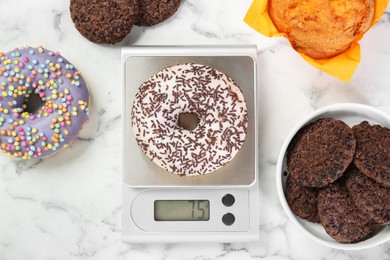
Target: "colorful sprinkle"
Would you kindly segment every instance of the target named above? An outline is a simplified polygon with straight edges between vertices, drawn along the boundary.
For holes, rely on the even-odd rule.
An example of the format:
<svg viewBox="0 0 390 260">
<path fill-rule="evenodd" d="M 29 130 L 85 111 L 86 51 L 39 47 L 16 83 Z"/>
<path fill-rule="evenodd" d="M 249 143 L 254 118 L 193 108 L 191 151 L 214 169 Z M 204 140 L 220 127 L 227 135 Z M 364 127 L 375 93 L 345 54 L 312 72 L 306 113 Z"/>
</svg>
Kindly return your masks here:
<svg viewBox="0 0 390 260">
<path fill-rule="evenodd" d="M 24 159 L 37 158 L 49 155 L 53 152 L 67 145 L 74 137 L 87 119 L 89 94 L 78 72 L 60 56 L 59 52 L 51 52 L 40 47 L 36 48 L 17 49 L 7 53 L 0 52 L 0 135 L 5 136 L 5 143 L 1 143 L 1 149 L 10 156 Z M 31 93 L 35 93 L 45 104 L 34 113 L 26 111 L 27 105 L 22 102 L 28 102 Z M 77 96 L 72 96 L 69 88 L 77 86 L 85 95 L 84 100 L 78 92 L 71 93 Z M 46 126 L 42 126 L 41 120 L 49 120 Z M 22 104 L 18 104 L 17 100 L 21 100 Z"/>
</svg>

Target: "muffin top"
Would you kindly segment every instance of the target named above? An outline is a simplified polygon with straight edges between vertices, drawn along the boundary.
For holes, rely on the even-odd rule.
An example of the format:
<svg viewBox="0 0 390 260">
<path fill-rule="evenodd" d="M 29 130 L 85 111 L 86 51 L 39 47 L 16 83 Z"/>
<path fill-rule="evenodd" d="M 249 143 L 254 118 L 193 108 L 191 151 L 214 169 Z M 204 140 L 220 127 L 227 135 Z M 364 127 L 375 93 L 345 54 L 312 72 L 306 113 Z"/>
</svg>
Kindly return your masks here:
<svg viewBox="0 0 390 260">
<path fill-rule="evenodd" d="M 273 22 L 279 31 L 287 33 L 291 39 L 294 49 L 303 53 L 315 59 L 325 59 L 333 57 L 348 50 L 353 40 L 360 34 L 366 32 L 369 28 L 372 22 L 374 14 L 374 0 L 308 0 L 304 1 L 298 0 L 269 0 L 268 5 L 268 12 Z"/>
</svg>

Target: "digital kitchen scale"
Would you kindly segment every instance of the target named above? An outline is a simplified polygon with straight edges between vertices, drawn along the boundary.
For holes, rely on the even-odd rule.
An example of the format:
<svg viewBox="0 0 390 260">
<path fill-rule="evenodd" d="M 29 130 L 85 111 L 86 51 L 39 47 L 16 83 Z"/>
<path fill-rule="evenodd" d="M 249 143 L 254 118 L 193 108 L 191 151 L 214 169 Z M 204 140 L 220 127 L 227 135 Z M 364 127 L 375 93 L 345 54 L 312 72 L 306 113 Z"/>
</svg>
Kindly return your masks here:
<svg viewBox="0 0 390 260">
<path fill-rule="evenodd" d="M 203 241 L 236 242 L 250 241 L 258 239 L 258 185 L 257 180 L 258 162 L 256 69 L 257 51 L 255 45 L 232 46 L 135 46 L 122 49 L 123 107 L 123 127 L 122 176 L 122 240 L 130 242 L 176 242 Z M 242 90 L 247 103 L 249 124 L 248 131 L 243 147 L 227 165 L 207 175 L 182 177 L 167 172 L 151 161 L 142 151 L 136 143 L 131 124 L 131 110 L 134 98 L 140 85 L 163 68 L 183 63 L 195 63 L 207 65 L 219 70 L 235 80 Z"/>
</svg>

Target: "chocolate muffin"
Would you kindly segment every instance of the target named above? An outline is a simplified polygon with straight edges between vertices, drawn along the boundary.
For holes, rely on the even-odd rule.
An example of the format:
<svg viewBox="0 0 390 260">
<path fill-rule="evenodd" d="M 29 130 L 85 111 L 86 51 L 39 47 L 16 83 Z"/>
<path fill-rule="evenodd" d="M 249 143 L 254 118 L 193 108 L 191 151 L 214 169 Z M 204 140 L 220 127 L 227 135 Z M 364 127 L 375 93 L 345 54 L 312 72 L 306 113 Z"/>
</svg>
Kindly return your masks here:
<svg viewBox="0 0 390 260">
<path fill-rule="evenodd" d="M 114 44 L 119 42 L 125 38 L 131 30 L 133 25 L 138 17 L 139 11 L 139 0 L 70 0 L 70 9 L 71 17 L 77 30 L 86 38 L 94 43 L 103 44 Z"/>
<path fill-rule="evenodd" d="M 333 182 L 342 176 L 345 170 L 353 159 L 355 151 L 356 141 L 353 132 L 349 126 L 342 121 L 331 118 L 323 118 L 309 124 L 302 128 L 294 137 L 287 150 L 287 169 L 292 179 L 301 185 L 309 187 L 323 187 Z"/>
<path fill-rule="evenodd" d="M 302 186 L 294 181 L 288 176 L 286 180 L 286 185 L 285 189 L 287 201 L 293 213 L 301 218 L 315 223 L 319 223 L 319 219 L 317 207 L 317 201 L 318 189 Z"/>
<path fill-rule="evenodd" d="M 390 186 L 390 129 L 377 125 L 371 125 L 366 121 L 364 121 L 358 125 L 352 127 L 357 141 L 356 152 L 354 159 L 354 163 L 359 170 L 366 175 L 382 185 L 389 188 Z"/>
<path fill-rule="evenodd" d="M 155 25 L 164 21 L 171 17 L 178 9 L 180 5 L 180 0 L 140 0 L 140 12 L 137 20 L 135 24 L 139 26 L 150 26 Z"/>
<path fill-rule="evenodd" d="M 346 51 L 350 48 L 351 43 L 355 40 L 358 35 L 367 31 L 372 23 L 374 14 L 374 0 L 308 0 L 304 1 L 298 0 L 268 0 L 268 11 L 271 18 L 277 29 L 281 32 L 287 33 L 291 40 L 294 48 L 298 51 L 302 52 L 311 57 L 317 59 L 323 59 L 330 58 Z"/>
<path fill-rule="evenodd" d="M 386 188 L 360 172 L 356 167 L 348 167 L 346 175 L 347 176 L 346 183 L 347 188 L 350 195 L 357 208 L 361 211 L 365 213 L 373 220 L 379 224 L 390 225 L 390 188 Z"/>
<path fill-rule="evenodd" d="M 320 190 L 318 194 L 318 210 L 320 221 L 327 233 L 338 242 L 345 243 L 350 243 L 357 242 L 369 237 L 375 231 L 375 225 L 364 213 L 358 210 L 352 200 L 345 185 L 344 180 L 339 180 L 336 182 L 331 184 L 327 187 Z"/>
</svg>

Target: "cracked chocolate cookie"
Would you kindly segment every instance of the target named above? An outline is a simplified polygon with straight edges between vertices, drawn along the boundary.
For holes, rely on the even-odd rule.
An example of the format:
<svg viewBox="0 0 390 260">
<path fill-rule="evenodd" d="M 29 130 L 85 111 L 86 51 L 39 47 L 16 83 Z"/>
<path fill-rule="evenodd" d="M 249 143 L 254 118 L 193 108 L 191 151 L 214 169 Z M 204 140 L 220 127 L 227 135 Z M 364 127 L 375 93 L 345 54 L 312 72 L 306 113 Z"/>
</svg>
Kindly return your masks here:
<svg viewBox="0 0 390 260">
<path fill-rule="evenodd" d="M 352 129 L 342 121 L 331 118 L 323 118 L 315 121 L 302 128 L 294 137 L 287 151 L 287 167 L 290 175 L 298 184 L 310 187 L 323 187 L 333 182 L 342 176 L 345 170 L 351 162 L 355 153 L 356 141 Z"/>
<path fill-rule="evenodd" d="M 70 9 L 71 17 L 77 30 L 86 38 L 94 43 L 103 44 L 114 44 L 123 40 L 131 30 L 133 25 L 138 17 L 139 11 L 139 0 L 71 0 L 70 5 Z"/>
<path fill-rule="evenodd" d="M 370 236 L 375 231 L 375 226 L 368 216 L 367 216 L 356 207 L 350 196 L 343 180 L 339 180 L 320 190 L 318 194 L 318 210 L 320 221 L 327 233 L 333 238 L 339 242 L 344 243 L 351 243 L 360 241 Z"/>
<path fill-rule="evenodd" d="M 287 201 L 293 213 L 301 218 L 314 223 L 319 223 L 319 219 L 317 207 L 317 201 L 318 189 L 304 186 L 298 184 L 288 176 L 286 180 L 286 186 L 285 188 Z"/>
<path fill-rule="evenodd" d="M 140 0 L 140 12 L 137 20 L 135 24 L 139 26 L 152 26 L 162 22 L 166 20 L 172 16 L 178 9 L 180 5 L 180 0 Z"/>
<path fill-rule="evenodd" d="M 366 175 L 382 185 L 390 188 L 390 129 L 377 125 L 371 125 L 366 121 L 352 127 L 357 141 L 356 149 L 356 153 L 354 158 L 354 162 L 357 168 Z"/>
<path fill-rule="evenodd" d="M 360 210 L 364 212 L 373 220 L 379 224 L 390 225 L 390 188 L 386 188 L 360 172 L 357 168 L 353 167 L 348 167 L 346 175 L 347 175 L 346 184 L 349 193 L 355 204 Z"/>
</svg>

